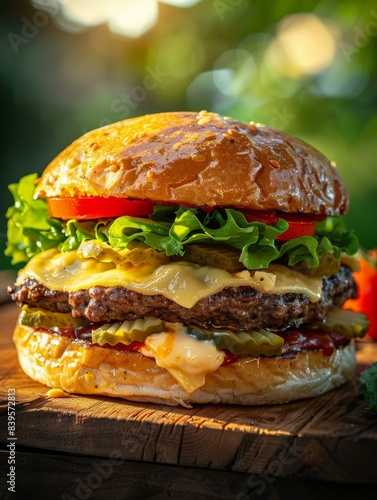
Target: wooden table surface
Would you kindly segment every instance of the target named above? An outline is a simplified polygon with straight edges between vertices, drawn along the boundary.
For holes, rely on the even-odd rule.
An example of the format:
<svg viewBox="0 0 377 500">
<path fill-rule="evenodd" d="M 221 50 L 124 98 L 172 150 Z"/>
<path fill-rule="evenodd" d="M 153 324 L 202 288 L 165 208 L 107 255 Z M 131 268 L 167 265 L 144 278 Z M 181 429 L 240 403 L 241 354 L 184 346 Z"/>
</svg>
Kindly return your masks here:
<svg viewBox="0 0 377 500">
<path fill-rule="evenodd" d="M 358 395 L 358 373 L 377 359 L 377 344 L 361 342 L 358 351 L 358 369 L 352 380 L 343 386 L 317 398 L 273 406 L 247 407 L 232 405 L 198 405 L 191 409 L 129 402 L 105 397 L 83 397 L 75 395 L 64 398 L 47 397 L 48 388 L 30 380 L 20 369 L 11 336 L 19 309 L 12 303 L 0 306 L 0 441 L 1 475 L 0 498 L 7 498 L 6 476 L 9 472 L 7 431 L 8 389 L 16 389 L 16 491 L 23 498 L 74 498 L 162 498 L 308 498 L 353 498 L 361 493 L 363 499 L 375 497 L 374 485 L 377 481 L 377 417 L 366 410 L 366 404 Z"/>
</svg>

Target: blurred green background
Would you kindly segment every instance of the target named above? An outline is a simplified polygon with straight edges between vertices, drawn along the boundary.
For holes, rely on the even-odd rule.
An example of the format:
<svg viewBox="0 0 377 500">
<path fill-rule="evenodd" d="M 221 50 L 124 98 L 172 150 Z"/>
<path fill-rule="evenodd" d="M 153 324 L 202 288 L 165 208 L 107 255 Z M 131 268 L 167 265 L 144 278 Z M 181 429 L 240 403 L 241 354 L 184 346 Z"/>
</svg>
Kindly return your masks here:
<svg viewBox="0 0 377 500">
<path fill-rule="evenodd" d="M 375 1 L 311 1 L 269 2 L 262 0 L 41 0 L 6 1 L 2 0 L 0 21 L 1 145 L 1 182 L 0 213 L 4 214 L 12 201 L 6 186 L 28 172 L 42 172 L 51 159 L 73 140 L 84 132 L 111 122 L 146 113 L 171 110 L 209 110 L 247 121 L 254 120 L 282 129 L 311 143 L 337 164 L 350 192 L 351 206 L 346 222 L 348 228 L 355 228 L 364 248 L 377 247 L 377 113 L 377 6 Z M 0 221 L 0 267 L 10 267 L 9 259 L 3 257 L 6 235 L 6 220 L 2 214 Z"/>
</svg>

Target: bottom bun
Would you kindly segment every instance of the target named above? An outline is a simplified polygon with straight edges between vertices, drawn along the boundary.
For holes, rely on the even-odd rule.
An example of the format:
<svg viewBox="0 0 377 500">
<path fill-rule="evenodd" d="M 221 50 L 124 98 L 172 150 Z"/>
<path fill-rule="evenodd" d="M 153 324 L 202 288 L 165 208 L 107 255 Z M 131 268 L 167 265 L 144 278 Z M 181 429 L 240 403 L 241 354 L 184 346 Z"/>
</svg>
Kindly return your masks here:
<svg viewBox="0 0 377 500">
<path fill-rule="evenodd" d="M 14 340 L 22 369 L 32 379 L 53 388 L 60 388 L 69 393 L 112 396 L 134 401 L 188 406 L 192 403 L 221 403 L 251 405 L 278 404 L 319 395 L 343 384 L 354 372 L 356 363 L 354 342 L 350 342 L 347 346 L 336 349 L 331 356 L 326 356 L 320 351 L 308 351 L 296 354 L 289 357 L 257 358 L 245 357 L 231 364 L 222 366 L 216 371 L 207 375 L 205 385 L 190 394 L 180 387 L 172 376 L 165 370 L 157 365 L 154 360 L 139 353 L 95 346 L 85 342 L 19 325 L 14 331 Z"/>
</svg>

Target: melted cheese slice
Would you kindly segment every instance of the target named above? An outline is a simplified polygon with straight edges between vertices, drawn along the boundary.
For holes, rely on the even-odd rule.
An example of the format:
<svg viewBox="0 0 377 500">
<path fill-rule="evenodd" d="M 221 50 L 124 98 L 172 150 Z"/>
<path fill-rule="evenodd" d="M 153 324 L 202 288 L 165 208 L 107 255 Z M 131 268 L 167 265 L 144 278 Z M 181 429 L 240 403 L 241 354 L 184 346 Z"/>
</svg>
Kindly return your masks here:
<svg viewBox="0 0 377 500">
<path fill-rule="evenodd" d="M 169 372 L 183 389 L 190 393 L 194 391 L 205 384 L 205 378 L 207 374 L 215 371 L 222 365 L 224 358 L 224 353 L 218 350 L 212 341 L 200 341 L 190 336 L 185 331 L 185 327 L 172 332 L 166 332 L 149 336 L 145 342 L 145 346 L 141 350 L 142 354 L 146 356 L 155 358 L 156 364 Z"/>
<path fill-rule="evenodd" d="M 119 265 L 112 262 L 100 262 L 92 257 L 88 258 L 80 257 L 76 251 L 61 253 L 55 249 L 51 249 L 35 256 L 19 274 L 17 284 L 21 284 L 28 277 L 34 278 L 50 289 L 69 292 L 85 289 L 98 285 L 107 286 L 122 286 L 133 291 L 147 295 L 153 295 L 160 294 L 186 308 L 192 308 L 200 299 L 216 293 L 227 287 L 251 286 L 261 292 L 278 294 L 289 293 L 299 293 L 307 295 L 313 303 L 320 299 L 322 291 L 322 279 L 309 277 L 280 265 L 271 265 L 268 270 L 251 272 L 246 270 L 238 273 L 231 273 L 222 269 L 198 265 L 183 261 L 160 265 L 144 264 L 134 266 L 130 263 Z"/>
</svg>

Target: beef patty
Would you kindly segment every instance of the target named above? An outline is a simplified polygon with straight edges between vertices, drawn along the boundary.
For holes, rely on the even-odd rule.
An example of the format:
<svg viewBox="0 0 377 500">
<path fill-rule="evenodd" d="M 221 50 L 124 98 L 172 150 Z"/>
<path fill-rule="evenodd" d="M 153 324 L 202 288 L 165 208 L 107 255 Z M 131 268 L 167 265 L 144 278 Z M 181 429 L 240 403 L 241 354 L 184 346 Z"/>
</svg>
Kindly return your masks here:
<svg viewBox="0 0 377 500">
<path fill-rule="evenodd" d="M 52 311 L 69 312 L 76 317 L 83 317 L 92 322 L 102 322 L 127 320 L 131 321 L 140 317 L 153 316 L 169 321 L 190 324 L 207 329 L 217 328 L 238 331 L 248 331 L 256 328 L 283 329 L 289 326 L 297 327 L 303 323 L 318 319 L 323 319 L 328 309 L 334 306 L 341 306 L 347 299 L 356 297 L 356 285 L 350 269 L 342 266 L 338 274 L 330 278 L 323 277 L 323 295 L 317 303 L 311 303 L 306 295 L 293 293 L 283 294 L 262 293 L 250 287 L 230 287 L 200 300 L 190 309 L 181 306 L 161 295 L 143 295 L 119 286 L 113 287 L 95 286 L 88 289 L 68 293 L 49 289 L 34 279 L 29 278 L 20 286 L 9 287 L 8 292 L 19 305 L 26 304 L 32 307 L 39 307 Z"/>
</svg>

